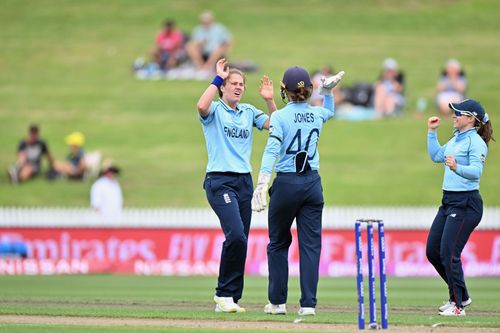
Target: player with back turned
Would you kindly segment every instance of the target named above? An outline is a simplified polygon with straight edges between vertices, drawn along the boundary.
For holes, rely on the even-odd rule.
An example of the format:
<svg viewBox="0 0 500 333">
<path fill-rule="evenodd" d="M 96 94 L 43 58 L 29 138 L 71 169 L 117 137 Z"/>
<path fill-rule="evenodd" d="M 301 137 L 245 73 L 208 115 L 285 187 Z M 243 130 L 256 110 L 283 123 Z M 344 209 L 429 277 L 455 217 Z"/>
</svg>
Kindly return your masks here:
<svg viewBox="0 0 500 333">
<path fill-rule="evenodd" d="M 299 315 L 315 315 L 316 297 L 319 274 L 319 263 L 321 248 L 322 213 L 324 204 L 321 181 L 318 171 L 319 167 L 318 143 L 323 124 L 334 116 L 334 103 L 331 90 L 340 81 L 344 72 L 328 78 L 323 78 L 320 87 L 320 94 L 325 96 L 323 107 L 309 105 L 308 100 L 312 93 L 312 85 L 308 72 L 300 67 L 291 67 L 285 71 L 281 84 L 282 99 L 288 98 L 289 103 L 283 108 L 274 112 L 270 122 L 270 133 L 263 157 L 257 185 L 252 200 L 252 210 L 261 212 L 266 206 L 267 199 L 266 195 L 273 167 L 278 157 L 275 169 L 277 175 L 269 191 L 270 197 L 268 220 L 269 243 L 267 248 L 269 275 L 268 297 L 270 302 L 264 308 L 264 313 L 275 314 L 286 314 L 288 274 L 288 252 L 292 239 L 290 228 L 296 218 L 299 245 L 300 263 L 300 282 L 301 294 Z"/>
<path fill-rule="evenodd" d="M 488 151 L 488 144 L 492 136 L 492 128 L 489 117 L 479 102 L 470 99 L 457 103 L 450 103 L 449 107 L 454 113 L 453 118 L 454 136 L 445 144 L 441 146 L 438 141 L 436 132 L 441 120 L 437 117 L 429 117 L 427 138 L 428 152 L 432 161 L 444 164 L 443 194 L 441 204 L 430 229 L 427 241 L 426 254 L 428 259 L 448 286 L 449 299 L 439 309 L 439 314 L 443 316 L 465 316 L 464 307 L 470 305 L 472 301 L 466 286 L 460 256 L 471 234 L 480 222 L 483 214 L 483 203 L 479 190 L 479 184 Z"/>
<path fill-rule="evenodd" d="M 251 201 L 253 189 L 250 160 L 252 144 L 252 128 L 256 127 L 260 130 L 269 128 L 269 116 L 252 105 L 239 102 L 245 91 L 245 76 L 241 71 L 228 68 L 226 59 L 220 59 L 216 65 L 217 75 L 198 100 L 197 107 L 205 138 L 208 154 L 208 161 L 205 180 L 203 186 L 210 205 L 218 217 L 225 237 L 222 249 L 217 289 L 214 298 L 216 312 L 246 312 L 237 304 L 243 293 L 245 263 L 247 250 L 247 241 L 251 219 Z M 265 75 L 261 81 L 259 93 L 266 103 L 270 113 L 276 109 L 273 97 L 272 82 Z M 216 101 L 212 101 L 217 93 L 220 98 Z"/>
</svg>

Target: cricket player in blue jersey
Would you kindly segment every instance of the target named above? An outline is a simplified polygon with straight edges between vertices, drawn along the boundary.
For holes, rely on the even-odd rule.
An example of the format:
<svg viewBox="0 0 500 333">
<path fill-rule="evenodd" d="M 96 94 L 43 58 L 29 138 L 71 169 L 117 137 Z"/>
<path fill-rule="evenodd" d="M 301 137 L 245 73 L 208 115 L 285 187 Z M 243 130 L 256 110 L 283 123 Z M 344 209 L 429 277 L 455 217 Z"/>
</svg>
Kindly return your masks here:
<svg viewBox="0 0 500 333">
<path fill-rule="evenodd" d="M 247 246 L 251 217 L 251 201 L 253 189 L 250 160 L 252 144 L 252 128 L 269 129 L 269 116 L 252 105 L 240 102 L 245 90 L 245 75 L 237 69 L 229 69 L 226 59 L 220 59 L 215 66 L 217 75 L 198 101 L 197 107 L 206 142 L 208 157 L 204 187 L 209 204 L 218 216 L 225 238 L 222 249 L 217 288 L 214 300 L 216 304 L 215 312 L 245 313 L 245 309 L 238 305 L 238 301 L 242 297 Z M 266 103 L 270 114 L 276 109 L 273 94 L 272 81 L 265 75 L 261 81 L 259 93 Z M 213 101 L 217 93 L 220 97 L 217 101 Z"/>
<path fill-rule="evenodd" d="M 454 112 L 453 119 L 454 135 L 447 143 L 442 146 L 438 142 L 436 130 L 440 124 L 440 120 L 437 116 L 429 118 L 427 140 L 428 152 L 432 161 L 439 163 L 444 163 L 443 195 L 441 204 L 432 225 L 427 239 L 426 254 L 428 259 L 448 286 L 449 299 L 439 309 L 439 314 L 445 316 L 465 316 L 464 307 L 470 305 L 472 301 L 466 287 L 460 255 L 472 232 L 481 220 L 483 212 L 483 203 L 479 190 L 480 179 L 488 151 L 488 144 L 492 136 L 492 127 L 488 116 L 479 102 L 470 99 L 457 103 L 450 103 L 449 107 Z"/>
<path fill-rule="evenodd" d="M 312 93 L 312 84 L 308 72 L 300 67 L 291 67 L 285 71 L 281 84 L 281 94 L 283 101 L 286 97 L 289 102 L 285 107 L 273 113 L 270 123 L 270 133 L 264 153 L 257 184 L 252 201 L 252 210 L 261 211 L 267 206 L 267 192 L 274 164 L 278 158 L 275 168 L 277 175 L 269 191 L 270 199 L 268 218 L 269 237 L 270 241 L 267 248 L 269 275 L 268 297 L 270 302 L 264 308 L 264 313 L 275 314 L 286 314 L 286 307 L 288 287 L 288 252 L 292 239 L 290 228 L 296 218 L 300 259 L 300 282 L 301 294 L 299 315 L 315 315 L 317 286 L 319 277 L 319 265 L 321 246 L 322 213 L 324 204 L 321 181 L 318 173 L 319 165 L 318 143 L 324 123 L 334 116 L 334 104 L 332 90 L 342 77 L 344 72 L 328 78 L 323 78 L 320 87 L 320 94 L 324 96 L 323 107 L 309 105 L 308 100 Z"/>
</svg>

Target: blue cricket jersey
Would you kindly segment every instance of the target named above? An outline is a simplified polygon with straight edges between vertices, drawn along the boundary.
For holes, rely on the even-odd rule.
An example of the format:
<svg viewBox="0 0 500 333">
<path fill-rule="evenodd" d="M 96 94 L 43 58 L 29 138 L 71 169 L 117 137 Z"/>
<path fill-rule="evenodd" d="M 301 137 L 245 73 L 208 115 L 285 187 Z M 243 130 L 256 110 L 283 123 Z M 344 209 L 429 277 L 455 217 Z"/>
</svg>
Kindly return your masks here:
<svg viewBox="0 0 500 333">
<path fill-rule="evenodd" d="M 486 144 L 478 134 L 475 127 L 460 133 L 457 129 L 454 133 L 454 137 L 449 140 L 445 145 L 441 146 L 438 141 L 436 132 L 428 131 L 428 138 L 427 142 L 428 150 L 431 160 L 437 163 L 443 163 L 447 156 L 452 156 L 456 159 L 457 165 L 456 171 L 451 170 L 448 166 L 444 166 L 445 172 L 444 171 L 443 190 L 452 191 L 465 191 L 478 190 L 480 180 L 488 150 Z"/>
<path fill-rule="evenodd" d="M 260 131 L 269 116 L 262 111 L 249 104 L 243 103 L 239 103 L 234 111 L 220 99 L 211 103 L 209 114 L 205 117 L 199 116 L 203 128 L 208 154 L 207 172 L 224 172 L 247 173 L 251 172 L 250 160 L 252 145 L 252 129 L 255 125 Z"/>
<path fill-rule="evenodd" d="M 271 117 L 270 123 L 269 136 L 262 160 L 260 173 L 271 174 L 276 158 L 279 157 L 275 167 L 275 172 L 296 172 L 295 163 L 295 155 L 300 151 L 307 151 L 309 164 L 312 170 L 319 170 L 319 161 L 318 142 L 324 122 L 325 122 L 334 116 L 334 104 L 332 96 L 325 96 L 323 107 L 309 105 L 307 102 L 290 102 L 283 108 L 274 112 Z"/>
</svg>

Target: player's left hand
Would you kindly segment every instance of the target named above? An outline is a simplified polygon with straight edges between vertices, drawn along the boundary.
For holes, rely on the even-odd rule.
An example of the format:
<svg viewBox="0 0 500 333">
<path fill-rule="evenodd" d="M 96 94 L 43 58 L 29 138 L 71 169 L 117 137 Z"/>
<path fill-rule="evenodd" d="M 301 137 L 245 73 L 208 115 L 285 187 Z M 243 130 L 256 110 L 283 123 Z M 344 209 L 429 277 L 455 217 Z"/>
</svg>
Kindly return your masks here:
<svg viewBox="0 0 500 333">
<path fill-rule="evenodd" d="M 457 163 L 454 157 L 449 155 L 447 155 L 445 161 L 445 165 L 449 167 L 451 170 L 456 171 L 457 167 Z"/>
<path fill-rule="evenodd" d="M 340 72 L 333 76 L 327 77 L 322 77 L 321 80 L 319 88 L 319 93 L 324 96 L 327 95 L 332 95 L 332 91 L 331 91 L 340 81 L 345 74 L 345 72 L 344 71 L 340 71 Z"/>
<path fill-rule="evenodd" d="M 253 211 L 259 212 L 264 210 L 267 206 L 267 192 L 271 176 L 271 175 L 260 173 L 258 179 L 257 185 L 254 191 L 251 203 Z"/>
<path fill-rule="evenodd" d="M 274 94 L 273 83 L 268 76 L 264 75 L 260 81 L 259 93 L 262 98 L 266 100 L 271 100 L 274 98 Z"/>
</svg>

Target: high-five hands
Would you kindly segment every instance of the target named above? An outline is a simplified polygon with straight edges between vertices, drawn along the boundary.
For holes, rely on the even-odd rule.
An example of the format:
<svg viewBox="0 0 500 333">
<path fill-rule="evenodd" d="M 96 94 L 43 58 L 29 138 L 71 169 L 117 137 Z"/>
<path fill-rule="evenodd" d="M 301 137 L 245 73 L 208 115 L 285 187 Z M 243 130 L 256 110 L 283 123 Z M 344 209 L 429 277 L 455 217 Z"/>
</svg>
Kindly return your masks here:
<svg viewBox="0 0 500 333">
<path fill-rule="evenodd" d="M 268 76 L 264 75 L 260 81 L 259 92 L 260 96 L 264 99 L 267 100 L 271 100 L 275 97 L 273 97 L 274 94 L 273 83 L 271 79 Z"/>
<path fill-rule="evenodd" d="M 331 91 L 340 81 L 345 74 L 345 72 L 344 71 L 340 71 L 340 72 L 333 76 L 327 77 L 322 77 L 321 80 L 320 85 L 320 89 L 319 91 L 320 95 L 332 95 L 332 91 Z"/>
<path fill-rule="evenodd" d="M 221 59 L 217 61 L 216 66 L 216 74 L 222 78 L 222 79 L 226 79 L 228 77 L 229 73 L 229 69 L 228 62 L 225 58 L 221 58 Z"/>
</svg>

